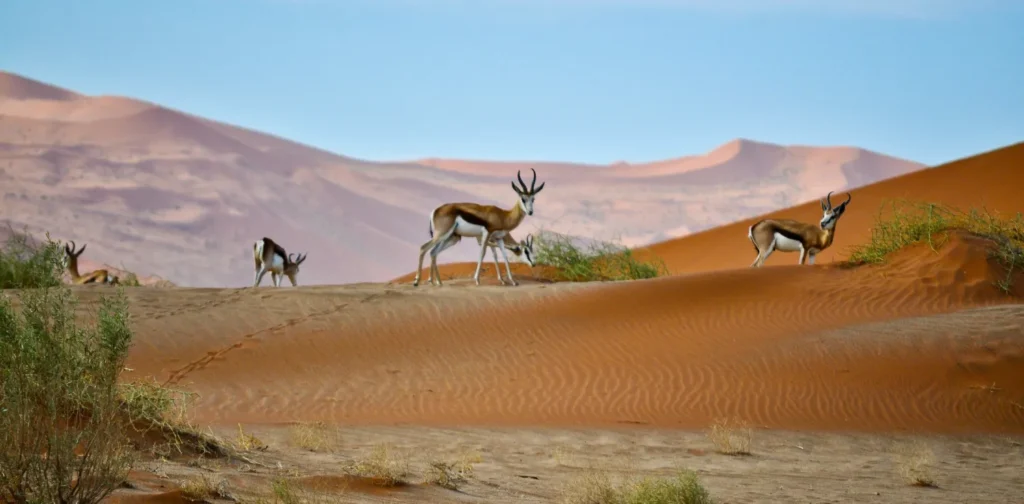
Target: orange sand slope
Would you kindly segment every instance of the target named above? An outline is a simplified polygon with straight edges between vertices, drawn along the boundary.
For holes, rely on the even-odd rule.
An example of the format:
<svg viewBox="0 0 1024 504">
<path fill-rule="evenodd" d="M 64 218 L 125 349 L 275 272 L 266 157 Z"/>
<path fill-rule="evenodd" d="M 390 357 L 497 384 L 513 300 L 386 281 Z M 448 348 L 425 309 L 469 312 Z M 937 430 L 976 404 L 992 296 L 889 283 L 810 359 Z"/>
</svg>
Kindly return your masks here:
<svg viewBox="0 0 1024 504">
<path fill-rule="evenodd" d="M 973 207 L 984 207 L 991 211 L 1015 213 L 1024 210 L 1024 203 L 1018 189 L 1024 182 L 1024 142 L 869 185 L 851 191 L 853 199 L 837 228 L 833 247 L 818 255 L 817 263 L 825 263 L 846 257 L 848 247 L 869 240 L 871 228 L 883 205 L 892 199 L 906 199 L 943 204 L 967 210 Z M 640 249 L 652 252 L 662 259 L 672 274 L 690 273 L 747 267 L 757 256 L 747 236 L 748 227 L 763 218 L 791 218 L 817 223 L 821 216 L 820 205 L 815 201 L 680 238 L 654 244 Z M 470 278 L 475 268 L 475 263 L 438 264 L 442 278 Z M 790 253 L 775 253 L 767 260 L 766 265 L 797 264 L 799 255 Z M 413 272 L 395 279 L 394 283 L 412 282 Z M 832 198 L 843 202 L 845 195 L 840 193 Z M 489 275 L 494 276 L 492 268 Z"/>
<path fill-rule="evenodd" d="M 936 253 L 922 245 L 899 252 L 888 265 L 851 268 L 781 266 L 620 283 L 537 285 L 517 287 L 415 287 L 366 284 L 336 287 L 237 289 L 131 289 L 139 336 L 129 360 L 129 380 L 152 376 L 200 392 L 197 421 L 220 424 L 321 420 L 357 424 L 613 426 L 621 423 L 696 429 L 719 417 L 734 417 L 771 428 L 861 430 L 983 431 L 1024 433 L 1024 307 L 992 285 L 999 272 L 989 264 L 985 240 L 959 235 Z M 100 289 L 81 289 L 84 298 L 94 300 Z"/>
<path fill-rule="evenodd" d="M 853 199 L 838 225 L 833 246 L 818 255 L 817 263 L 825 263 L 846 258 L 848 247 L 869 241 L 873 224 L 886 203 L 896 198 L 941 204 L 967 210 L 981 207 L 993 212 L 1015 214 L 1024 210 L 1024 203 L 1019 190 L 1024 182 L 1024 141 L 1016 144 L 862 187 L 851 192 Z M 815 201 L 674 240 L 658 243 L 645 248 L 664 260 L 669 270 L 675 274 L 745 267 L 758 255 L 747 237 L 748 227 L 763 218 L 788 218 L 816 222 L 822 217 L 819 204 Z M 798 253 L 775 253 L 765 264 L 798 264 Z M 846 197 L 841 193 L 832 197 L 842 202 Z"/>
</svg>

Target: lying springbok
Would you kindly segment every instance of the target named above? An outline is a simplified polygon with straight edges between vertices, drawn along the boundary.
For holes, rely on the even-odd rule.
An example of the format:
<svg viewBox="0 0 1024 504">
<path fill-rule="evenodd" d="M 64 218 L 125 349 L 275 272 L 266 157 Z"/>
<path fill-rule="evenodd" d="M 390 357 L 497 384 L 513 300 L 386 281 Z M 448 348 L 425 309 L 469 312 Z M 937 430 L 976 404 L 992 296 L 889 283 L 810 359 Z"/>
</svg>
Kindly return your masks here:
<svg viewBox="0 0 1024 504">
<path fill-rule="evenodd" d="M 76 251 L 76 245 L 74 241 L 70 241 L 70 246 L 66 243 L 64 248 L 65 254 L 62 262 L 64 267 L 70 275 L 72 284 L 78 285 L 89 284 L 98 284 L 115 285 L 119 284 L 119 278 L 115 275 L 110 274 L 107 269 L 101 269 L 95 270 L 83 276 L 79 274 L 78 263 L 79 256 L 83 253 L 86 248 L 87 244 L 83 244 L 81 248 Z"/>
<path fill-rule="evenodd" d="M 296 276 L 299 272 L 299 267 L 306 258 L 305 253 L 293 258 L 294 254 L 287 254 L 284 248 L 269 238 L 264 237 L 255 242 L 253 248 L 255 275 L 253 287 L 257 288 L 266 273 L 270 272 L 272 276 L 272 282 L 275 287 L 279 287 L 283 276 L 287 276 L 293 287 L 297 286 Z"/>
<path fill-rule="evenodd" d="M 836 223 L 843 214 L 852 197 L 848 192 L 846 201 L 834 208 L 830 199 L 832 192 L 829 192 L 826 198 L 821 200 L 823 216 L 818 225 L 787 219 L 766 219 L 753 224 L 748 231 L 748 236 L 758 253 L 751 267 L 761 267 L 774 250 L 786 252 L 800 252 L 799 264 L 804 264 L 806 259 L 809 264 L 813 265 L 817 254 L 829 247 L 833 242 Z"/>
<path fill-rule="evenodd" d="M 533 255 L 533 236 L 529 235 L 521 242 L 517 242 L 510 234 L 506 234 L 502 239 L 505 249 L 511 252 L 521 261 L 526 263 L 531 267 L 535 266 Z M 497 275 L 499 281 L 502 285 L 506 284 L 501 274 L 497 251 L 498 247 L 495 243 L 494 238 L 491 238 L 489 245 L 493 255 Z M 450 239 L 443 244 L 439 250 L 438 253 L 456 244 L 461 241 L 461 237 L 457 235 L 453 235 Z M 431 269 L 428 273 L 427 283 L 432 283 L 432 278 L 440 273 L 436 269 L 436 262 L 432 261 Z M 511 270 L 507 267 L 506 269 L 510 283 L 514 286 L 518 285 L 512 275 Z M 476 239 L 479 245 L 481 240 L 481 236 L 477 236 Z M 433 224 L 430 225 L 431 236 L 433 236 Z"/>
<path fill-rule="evenodd" d="M 510 267 L 505 248 L 504 237 L 518 226 L 527 215 L 532 215 L 534 211 L 534 200 L 537 194 L 543 190 L 545 183 L 536 188 L 537 174 L 532 168 L 533 178 L 529 190 L 518 171 L 517 177 L 521 187 L 516 187 L 515 180 L 511 184 L 518 197 L 514 206 L 507 210 L 491 205 L 483 205 L 475 203 L 444 203 L 431 212 L 432 239 L 421 246 L 418 261 L 418 266 L 413 286 L 419 286 L 424 256 L 429 250 L 431 257 L 432 284 L 434 280 L 438 286 L 442 285 L 436 266 L 437 257 L 443 246 L 452 236 L 469 237 L 479 237 L 480 251 L 477 266 L 473 277 L 475 284 L 479 286 L 479 277 L 483 260 L 487 250 L 492 244 L 496 244 L 504 257 L 506 266 L 510 274 Z"/>
</svg>

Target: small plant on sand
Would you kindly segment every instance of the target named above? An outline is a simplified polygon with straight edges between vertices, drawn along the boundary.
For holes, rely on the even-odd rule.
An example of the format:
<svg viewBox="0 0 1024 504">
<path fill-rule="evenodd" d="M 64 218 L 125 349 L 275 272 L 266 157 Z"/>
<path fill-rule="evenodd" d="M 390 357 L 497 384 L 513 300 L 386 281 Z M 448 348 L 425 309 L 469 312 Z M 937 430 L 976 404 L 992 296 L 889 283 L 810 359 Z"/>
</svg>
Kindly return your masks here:
<svg viewBox="0 0 1024 504">
<path fill-rule="evenodd" d="M 408 474 L 408 460 L 395 451 L 393 447 L 386 444 L 380 444 L 375 446 L 366 458 L 355 463 L 352 467 L 353 472 L 360 476 L 368 478 L 378 485 L 388 487 L 404 485 L 404 479 Z"/>
<path fill-rule="evenodd" d="M 293 426 L 290 432 L 290 441 L 292 445 L 302 449 L 314 452 L 333 452 L 340 446 L 341 442 L 340 432 L 336 426 L 331 426 L 321 422 L 305 423 Z"/>
<path fill-rule="evenodd" d="M 164 441 L 151 447 L 155 454 L 166 455 L 183 453 L 188 450 L 203 454 L 220 456 L 227 454 L 226 444 L 212 434 L 203 432 L 188 418 L 189 405 L 196 397 L 195 393 L 162 385 L 152 379 L 148 380 L 123 383 L 119 385 L 119 394 L 124 414 L 131 429 L 140 434 L 144 435 L 157 432 Z"/>
<path fill-rule="evenodd" d="M 708 432 L 708 436 L 718 453 L 729 455 L 749 455 L 752 443 L 753 431 L 744 423 L 740 421 L 726 419 L 717 421 L 711 426 Z"/>
<path fill-rule="evenodd" d="M 65 286 L 45 286 L 20 292 L 20 312 L 15 310 L 8 295 L 0 294 L 0 501 L 16 503 L 98 503 L 123 482 L 134 462 L 124 424 L 123 412 L 117 384 L 132 340 L 127 303 L 121 291 L 101 299 L 96 324 L 91 327 L 80 326 L 75 322 L 76 303 L 73 293 Z M 38 278 L 50 278 L 41 273 Z"/>
<path fill-rule="evenodd" d="M 909 485 L 922 487 L 937 487 L 934 475 L 935 454 L 925 443 L 918 441 L 897 446 L 895 450 L 896 465 L 900 477 Z"/>
<path fill-rule="evenodd" d="M 455 462 L 439 461 L 441 460 L 431 462 L 425 479 L 425 483 L 438 486 L 452 490 L 456 490 L 462 485 L 466 483 L 473 474 L 473 463 L 464 458 Z"/>
<path fill-rule="evenodd" d="M 0 289 L 16 289 L 54 287 L 62 284 L 62 260 L 64 252 L 60 243 L 51 240 L 47 234 L 45 242 L 38 242 L 28 233 L 27 228 L 22 232 L 15 231 L 8 223 L 8 236 L 5 244 L 0 251 Z"/>
<path fill-rule="evenodd" d="M 550 266 L 555 269 L 556 280 L 575 282 L 632 280 L 653 278 L 667 274 L 667 268 L 659 258 L 642 259 L 631 249 L 606 242 L 594 242 L 585 247 L 575 244 L 572 237 L 552 232 L 543 232 L 538 234 L 534 244 L 537 263 Z"/>
<path fill-rule="evenodd" d="M 268 494 L 252 499 L 239 499 L 238 502 L 248 504 L 332 504 L 338 501 L 337 495 L 339 491 L 321 491 L 317 489 L 311 489 L 302 488 L 285 478 L 276 478 L 271 482 Z"/>
<path fill-rule="evenodd" d="M 201 502 L 213 498 L 229 498 L 230 496 L 227 487 L 227 482 L 223 479 L 215 479 L 205 474 L 201 474 L 188 478 L 181 486 L 181 492 L 184 499 L 194 502 Z"/>
<path fill-rule="evenodd" d="M 264 451 L 268 449 L 268 445 L 253 434 L 245 431 L 240 423 L 238 425 L 238 433 L 234 444 L 236 449 L 243 452 L 258 451 Z"/>
<path fill-rule="evenodd" d="M 1024 268 L 1024 215 L 1018 213 L 1012 218 L 1001 217 L 983 210 L 973 209 L 967 212 L 931 203 L 901 201 L 891 202 L 891 212 L 880 213 L 872 230 L 871 239 L 868 243 L 853 247 L 847 260 L 851 265 L 884 263 L 886 255 L 916 243 L 927 243 L 934 251 L 943 244 L 951 231 L 963 231 L 992 240 L 995 245 L 990 255 L 1007 270 L 1005 277 L 997 282 L 997 286 L 1005 292 L 1012 290 L 1013 277 Z"/>
<path fill-rule="evenodd" d="M 562 500 L 563 504 L 712 504 L 713 500 L 694 472 L 685 470 L 672 477 L 664 478 L 648 477 L 615 485 L 609 475 L 603 472 L 588 472 L 572 482 L 563 492 Z"/>
</svg>

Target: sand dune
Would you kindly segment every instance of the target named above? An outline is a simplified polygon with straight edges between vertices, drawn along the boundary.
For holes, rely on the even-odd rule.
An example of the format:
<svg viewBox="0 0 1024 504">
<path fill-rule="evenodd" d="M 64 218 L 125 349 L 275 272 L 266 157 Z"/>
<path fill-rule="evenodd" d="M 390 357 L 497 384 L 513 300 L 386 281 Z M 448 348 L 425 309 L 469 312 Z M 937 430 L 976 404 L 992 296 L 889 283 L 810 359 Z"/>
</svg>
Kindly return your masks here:
<svg viewBox="0 0 1024 504">
<path fill-rule="evenodd" d="M 89 259 L 192 286 L 242 286 L 251 282 L 250 248 L 253 240 L 269 235 L 291 250 L 309 252 L 302 283 L 317 284 L 387 280 L 410 270 L 418 247 L 427 239 L 426 222 L 431 208 L 448 201 L 475 201 L 509 206 L 514 200 L 509 185 L 517 169 L 536 167 L 547 186 L 537 203 L 538 214 L 523 224 L 523 234 L 542 228 L 569 234 L 606 239 L 619 236 L 629 245 L 645 245 L 807 200 L 828 189 L 852 187 L 921 169 L 923 165 L 850 147 L 782 146 L 737 139 L 705 154 L 658 162 L 593 166 L 568 163 L 429 160 L 418 162 L 377 162 L 355 159 L 131 98 L 111 96 L 87 96 L 0 71 L 0 210 L 18 229 L 27 224 L 34 232 L 50 231 L 55 238 L 90 243 Z M 445 253 L 446 262 L 475 258 L 473 247 L 458 246 Z"/>
<path fill-rule="evenodd" d="M 222 425 L 322 420 L 347 424 L 602 426 L 702 427 L 719 417 L 736 417 L 765 428 L 798 429 L 1024 433 L 1024 310 L 993 284 L 1002 271 L 989 264 L 986 240 L 959 235 L 937 253 L 922 245 L 902 251 L 886 266 L 853 268 L 788 266 L 737 270 L 625 283 L 526 285 L 516 288 L 459 286 L 439 288 L 370 284 L 292 289 L 165 289 L 132 291 L 139 336 L 129 361 L 133 377 L 150 376 L 200 392 L 199 421 Z M 1003 389 L 998 395 L 977 388 L 994 383 Z M 82 293 L 92 299 L 97 289 Z"/>
<path fill-rule="evenodd" d="M 852 201 L 838 225 L 833 246 L 816 256 L 819 264 L 845 260 L 851 246 L 867 242 L 877 218 L 891 211 L 891 203 L 900 199 L 941 204 L 967 211 L 974 208 L 1011 216 L 1024 210 L 1024 205 L 1016 189 L 1024 180 L 1024 171 L 1019 170 L 1024 163 L 1024 142 L 1016 144 L 916 172 L 867 185 L 851 191 Z M 662 259 L 671 274 L 682 274 L 742 268 L 750 265 L 757 255 L 747 236 L 748 227 L 763 218 L 785 218 L 816 222 L 822 217 L 819 202 L 814 201 L 747 219 L 677 239 L 669 240 L 638 248 L 642 252 L 649 252 Z M 460 278 L 471 277 L 476 263 L 461 262 L 438 265 L 443 278 Z M 799 257 L 794 253 L 775 253 L 766 261 L 766 265 L 797 264 Z M 396 278 L 394 282 L 409 282 L 415 272 Z M 832 199 L 844 200 L 845 195 L 840 193 Z"/>
</svg>

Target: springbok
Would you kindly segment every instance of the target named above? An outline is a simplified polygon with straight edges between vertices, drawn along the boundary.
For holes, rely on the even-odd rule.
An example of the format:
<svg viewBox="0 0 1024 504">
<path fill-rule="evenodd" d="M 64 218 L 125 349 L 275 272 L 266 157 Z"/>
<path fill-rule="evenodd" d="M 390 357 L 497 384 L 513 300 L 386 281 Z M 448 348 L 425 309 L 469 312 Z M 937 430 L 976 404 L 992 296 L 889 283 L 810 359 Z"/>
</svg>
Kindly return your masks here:
<svg viewBox="0 0 1024 504">
<path fill-rule="evenodd" d="M 473 203 L 444 203 L 431 212 L 432 239 L 421 246 L 418 261 L 418 266 L 413 286 L 419 286 L 424 256 L 429 251 L 431 255 L 431 271 L 436 272 L 437 257 L 444 245 L 452 236 L 469 237 L 479 237 L 480 251 L 476 269 L 473 277 L 475 284 L 479 286 L 479 277 L 483 260 L 487 250 L 493 241 L 501 252 L 510 275 L 510 267 L 506 252 L 504 237 L 518 226 L 525 217 L 534 213 L 534 201 L 537 194 L 543 190 L 545 183 L 536 188 L 537 175 L 532 167 L 533 179 L 528 189 L 520 174 L 516 174 L 521 187 L 517 187 L 514 180 L 511 184 L 518 197 L 514 206 L 510 209 L 504 209 L 496 206 Z M 434 273 L 431 278 L 438 286 L 442 285 L 439 276 Z"/>
<path fill-rule="evenodd" d="M 119 284 L 119 278 L 115 275 L 110 274 L 107 269 L 101 269 L 95 270 L 83 276 L 79 274 L 78 261 L 79 256 L 83 253 L 86 248 L 87 244 L 83 244 L 81 248 L 76 251 L 76 245 L 74 241 L 70 241 L 70 246 L 66 243 L 64 248 L 65 254 L 63 261 L 65 267 L 71 278 L 72 283 L 77 285 L 90 284 L 98 284 L 115 285 Z"/>
<path fill-rule="evenodd" d="M 829 247 L 833 241 L 837 222 L 844 213 L 853 196 L 848 193 L 846 201 L 834 208 L 830 199 L 832 192 L 829 192 L 825 199 L 820 200 L 823 216 L 817 225 L 789 219 L 765 219 L 757 222 L 748 229 L 748 236 L 758 253 L 751 267 L 761 267 L 766 259 L 776 250 L 784 252 L 800 252 L 799 264 L 803 265 L 806 261 L 813 266 L 817 254 Z"/>
<path fill-rule="evenodd" d="M 264 237 L 254 243 L 253 252 L 255 274 L 253 287 L 257 288 L 266 273 L 270 272 L 272 276 L 272 281 L 275 287 L 279 287 L 283 276 L 287 276 L 293 287 L 297 286 L 296 276 L 299 272 L 299 267 L 306 258 L 305 254 L 294 255 L 286 253 L 285 249 L 268 237 Z"/>
</svg>

